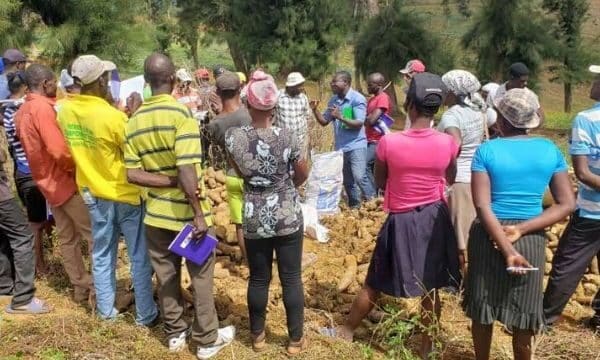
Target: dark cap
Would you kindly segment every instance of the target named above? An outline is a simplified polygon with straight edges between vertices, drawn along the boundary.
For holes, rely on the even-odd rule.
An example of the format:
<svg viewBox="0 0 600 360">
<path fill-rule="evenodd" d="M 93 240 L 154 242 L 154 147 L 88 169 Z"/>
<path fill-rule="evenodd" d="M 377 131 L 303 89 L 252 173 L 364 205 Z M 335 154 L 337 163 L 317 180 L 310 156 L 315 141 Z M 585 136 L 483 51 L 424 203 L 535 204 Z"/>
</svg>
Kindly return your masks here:
<svg viewBox="0 0 600 360">
<path fill-rule="evenodd" d="M 525 64 L 521 62 L 517 62 L 517 63 L 512 64 L 509 69 L 509 73 L 512 78 L 520 78 L 520 77 L 529 75 L 530 72 L 528 68 Z"/>
<path fill-rule="evenodd" d="M 215 79 L 227 71 L 227 70 L 224 66 L 220 65 L 218 65 L 213 68 L 213 76 Z"/>
<path fill-rule="evenodd" d="M 20 51 L 17 49 L 8 49 L 3 53 L 2 57 L 4 60 L 4 62 L 8 64 L 20 62 L 27 62 L 28 60 L 24 54 Z"/>
<path fill-rule="evenodd" d="M 239 76 L 235 73 L 226 71 L 221 75 L 217 77 L 216 82 L 216 88 L 222 91 L 234 90 L 238 90 L 241 86 L 240 80 Z"/>
<path fill-rule="evenodd" d="M 410 100 L 417 105 L 428 107 L 439 107 L 444 103 L 447 93 L 447 89 L 440 76 L 426 72 L 416 74 L 413 76 L 407 95 Z"/>
</svg>

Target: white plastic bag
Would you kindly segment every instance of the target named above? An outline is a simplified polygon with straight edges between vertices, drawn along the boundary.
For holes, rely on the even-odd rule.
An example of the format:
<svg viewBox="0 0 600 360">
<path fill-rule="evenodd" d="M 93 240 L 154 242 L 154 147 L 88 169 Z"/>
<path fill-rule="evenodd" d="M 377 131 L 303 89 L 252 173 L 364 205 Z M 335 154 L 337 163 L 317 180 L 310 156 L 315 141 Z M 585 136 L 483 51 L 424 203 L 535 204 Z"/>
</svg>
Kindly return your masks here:
<svg viewBox="0 0 600 360">
<path fill-rule="evenodd" d="M 325 153 L 312 155 L 312 168 L 307 183 L 305 198 L 305 204 L 314 207 L 317 211 L 318 216 L 327 215 L 333 215 L 339 213 L 339 206 L 343 184 L 343 153 L 339 151 Z"/>
<path fill-rule="evenodd" d="M 309 237 L 316 240 L 321 243 L 328 243 L 328 229 L 320 224 L 319 223 L 318 214 L 316 209 L 312 206 L 305 204 L 301 204 L 302 211 L 303 215 L 304 227 L 304 234 Z"/>
</svg>

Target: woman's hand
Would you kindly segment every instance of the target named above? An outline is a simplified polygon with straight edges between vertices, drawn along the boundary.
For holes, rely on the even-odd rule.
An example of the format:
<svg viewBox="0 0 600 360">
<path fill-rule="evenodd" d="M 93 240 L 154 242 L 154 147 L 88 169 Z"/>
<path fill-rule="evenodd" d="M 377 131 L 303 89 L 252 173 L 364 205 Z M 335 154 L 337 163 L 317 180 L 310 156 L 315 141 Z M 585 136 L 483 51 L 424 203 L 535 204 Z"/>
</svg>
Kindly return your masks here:
<svg viewBox="0 0 600 360">
<path fill-rule="evenodd" d="M 507 268 L 532 268 L 531 264 L 519 253 L 515 251 L 513 254 L 506 256 L 506 262 Z M 523 275 L 527 273 L 527 271 L 521 270 L 511 270 L 510 273 L 514 275 Z"/>
<path fill-rule="evenodd" d="M 522 231 L 518 225 L 507 225 L 509 226 L 504 226 L 502 227 L 505 235 L 507 239 L 508 240 L 512 243 L 514 243 L 522 237 L 523 235 Z"/>
</svg>

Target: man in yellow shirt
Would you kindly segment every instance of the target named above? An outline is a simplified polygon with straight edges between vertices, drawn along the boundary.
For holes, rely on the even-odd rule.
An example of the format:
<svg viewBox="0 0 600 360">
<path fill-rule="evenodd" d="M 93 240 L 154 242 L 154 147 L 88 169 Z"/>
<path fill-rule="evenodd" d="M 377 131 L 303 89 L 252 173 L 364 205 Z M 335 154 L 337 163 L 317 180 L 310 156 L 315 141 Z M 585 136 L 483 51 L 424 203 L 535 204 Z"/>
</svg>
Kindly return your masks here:
<svg viewBox="0 0 600 360">
<path fill-rule="evenodd" d="M 127 121 L 127 116 L 109 104 L 105 99 L 109 98 L 109 74 L 116 68 L 113 63 L 101 60 L 93 55 L 85 55 L 77 58 L 72 65 L 71 74 L 75 82 L 81 86 L 81 93 L 72 95 L 69 101 L 62 104 L 58 112 L 58 121 L 75 161 L 77 184 L 90 213 L 94 243 L 92 251 L 92 270 L 96 292 L 97 312 L 102 319 L 114 319 L 119 312 L 115 309 L 116 285 L 115 273 L 119 234 L 124 234 L 131 266 L 132 281 L 135 293 L 136 321 L 139 325 L 149 326 L 157 322 L 158 316 L 157 307 L 153 300 L 152 281 L 152 270 L 147 251 L 143 219 L 144 210 L 140 198 L 140 189 L 127 181 L 123 150 L 125 145 L 125 128 Z"/>
<path fill-rule="evenodd" d="M 125 157 L 129 181 L 149 188 L 145 220 L 149 253 L 159 284 L 159 298 L 170 350 L 176 352 L 185 349 L 187 335 L 191 332 L 192 340 L 197 346 L 197 358 L 209 359 L 234 340 L 235 329 L 232 325 L 218 330 L 218 320 L 213 297 L 213 274 L 215 258 L 214 254 L 201 266 L 186 260 L 187 267 L 192 279 L 195 314 L 191 329 L 183 318 L 184 306 L 180 284 L 181 257 L 169 251 L 168 246 L 186 223 L 194 223 L 194 237 L 200 238 L 210 231 L 212 223 L 209 204 L 204 196 L 201 165 L 202 157 L 199 128 L 189 109 L 175 100 L 171 95 L 176 80 L 174 64 L 163 54 L 152 54 L 145 60 L 144 75 L 152 90 L 152 96 L 136 111 L 127 124 L 127 143 Z M 200 201 L 196 193 L 200 188 Z"/>
</svg>

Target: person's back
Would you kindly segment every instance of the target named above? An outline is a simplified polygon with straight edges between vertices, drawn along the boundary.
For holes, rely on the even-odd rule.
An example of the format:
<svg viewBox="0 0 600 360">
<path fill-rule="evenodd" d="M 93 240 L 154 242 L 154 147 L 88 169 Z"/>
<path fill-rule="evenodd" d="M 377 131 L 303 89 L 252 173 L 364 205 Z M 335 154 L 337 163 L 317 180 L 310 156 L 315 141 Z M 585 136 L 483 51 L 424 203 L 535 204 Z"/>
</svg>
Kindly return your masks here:
<svg viewBox="0 0 600 360">
<path fill-rule="evenodd" d="M 264 129 L 251 126 L 246 126 L 239 128 L 231 128 L 226 135 L 227 148 L 244 179 L 244 199 L 245 207 L 243 224 L 245 231 L 245 236 L 250 239 L 268 237 L 289 235 L 296 232 L 301 213 L 298 203 L 298 196 L 289 171 L 292 162 L 300 157 L 300 147 L 297 140 L 285 129 L 274 127 Z M 278 210 L 287 206 L 286 212 Z M 270 214 L 263 214 L 266 208 Z M 253 211 L 261 208 L 260 213 Z"/>
<path fill-rule="evenodd" d="M 79 188 L 88 188 L 92 195 L 103 199 L 136 205 L 140 203 L 140 189 L 127 182 L 126 173 L 123 157 L 124 136 L 127 117 L 124 113 L 116 109 L 103 99 L 97 96 L 76 94 L 72 96 L 69 101 L 63 103 L 58 114 L 58 120 L 68 143 L 76 163 L 77 171 L 76 175 Z"/>
<path fill-rule="evenodd" d="M 127 137 L 128 155 L 125 160 L 128 165 L 139 164 L 148 172 L 169 176 L 177 176 L 177 166 L 186 161 L 195 161 L 201 158 L 201 153 L 188 153 L 179 156 L 178 151 L 195 148 L 192 143 L 201 141 L 197 122 L 193 118 L 189 109 L 169 95 L 159 95 L 148 98 L 130 119 L 127 125 Z M 150 188 L 148 192 L 147 207 L 145 220 L 146 224 L 175 231 L 179 231 L 185 223 L 193 218 L 192 209 L 187 202 L 184 192 L 178 187 L 173 188 Z M 207 222 L 210 221 L 210 207 L 206 202 L 201 201 L 202 209 L 207 217 Z M 200 162 L 194 163 L 199 179 L 202 173 Z M 203 181 L 199 180 L 198 189 L 204 190 Z"/>
<path fill-rule="evenodd" d="M 451 127 L 457 127 L 460 131 L 462 142 L 459 155 L 457 159 L 457 173 L 456 182 L 463 183 L 470 183 L 471 167 L 473 157 L 477 149 L 481 144 L 484 138 L 484 117 L 482 113 L 474 110 L 469 107 L 461 105 L 454 105 L 448 111 L 443 114 L 442 119 L 438 127 L 439 132 Z"/>
<path fill-rule="evenodd" d="M 239 109 L 234 112 L 226 114 L 221 114 L 214 118 L 212 122 L 206 126 L 213 140 L 216 144 L 225 149 L 225 134 L 227 130 L 233 127 L 241 127 L 250 124 L 251 119 L 246 107 L 240 106 Z"/>
<path fill-rule="evenodd" d="M 55 118 L 54 103 L 52 99 L 36 94 L 28 94 L 25 102 L 19 109 L 15 115 L 16 132 L 17 136 L 21 141 L 28 160 L 33 178 L 50 204 L 54 206 L 60 206 L 70 198 L 77 190 L 73 174 L 75 167 Z"/>
<path fill-rule="evenodd" d="M 388 177 L 385 195 L 385 209 L 392 213 L 409 211 L 419 206 L 428 204 L 443 199 L 446 170 L 458 151 L 458 146 L 450 136 L 426 127 L 426 129 L 411 129 L 398 133 L 388 134 L 381 139 L 378 146 L 377 153 L 379 159 L 386 162 L 388 167 Z"/>
<path fill-rule="evenodd" d="M 526 220 L 538 216 L 542 211 L 542 203 L 543 195 L 553 175 L 561 169 L 566 169 L 565 161 L 557 146 L 549 140 L 542 138 L 531 137 L 533 138 L 498 138 L 482 144 L 477 151 L 474 158 L 472 167 L 473 171 L 484 171 L 488 173 L 491 181 L 492 210 L 498 219 Z"/>
</svg>

